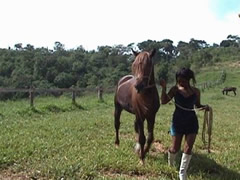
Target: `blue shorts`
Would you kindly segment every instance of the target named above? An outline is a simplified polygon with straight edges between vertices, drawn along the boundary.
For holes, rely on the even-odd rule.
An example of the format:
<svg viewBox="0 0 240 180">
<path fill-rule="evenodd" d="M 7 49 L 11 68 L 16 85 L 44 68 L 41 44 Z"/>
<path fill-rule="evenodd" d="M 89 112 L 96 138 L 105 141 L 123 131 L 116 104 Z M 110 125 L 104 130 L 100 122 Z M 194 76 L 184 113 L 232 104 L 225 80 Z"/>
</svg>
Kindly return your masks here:
<svg viewBox="0 0 240 180">
<path fill-rule="evenodd" d="M 172 136 L 176 136 L 178 134 L 173 126 L 171 126 L 170 131 L 169 131 L 171 135 Z"/>
</svg>

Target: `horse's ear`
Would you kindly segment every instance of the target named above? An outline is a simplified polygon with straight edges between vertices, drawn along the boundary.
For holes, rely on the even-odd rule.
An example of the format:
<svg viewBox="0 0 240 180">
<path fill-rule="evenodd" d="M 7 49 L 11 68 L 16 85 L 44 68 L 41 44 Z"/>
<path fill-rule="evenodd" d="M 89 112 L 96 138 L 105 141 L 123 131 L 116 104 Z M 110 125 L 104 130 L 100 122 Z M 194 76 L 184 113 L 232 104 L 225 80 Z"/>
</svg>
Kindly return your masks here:
<svg viewBox="0 0 240 180">
<path fill-rule="evenodd" d="M 149 52 L 150 54 L 151 59 L 155 54 L 156 53 L 156 49 L 155 48 Z"/>
<path fill-rule="evenodd" d="M 135 51 L 131 48 L 131 49 L 132 51 L 136 58 L 136 56 L 140 53 Z"/>
</svg>

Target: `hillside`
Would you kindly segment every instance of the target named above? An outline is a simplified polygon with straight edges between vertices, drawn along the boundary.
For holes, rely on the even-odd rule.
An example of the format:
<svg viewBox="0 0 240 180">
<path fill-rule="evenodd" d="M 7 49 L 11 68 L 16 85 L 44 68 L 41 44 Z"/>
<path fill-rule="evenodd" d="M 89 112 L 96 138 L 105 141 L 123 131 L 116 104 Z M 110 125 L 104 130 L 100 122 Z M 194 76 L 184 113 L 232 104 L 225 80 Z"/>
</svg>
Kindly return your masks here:
<svg viewBox="0 0 240 180">
<path fill-rule="evenodd" d="M 215 82 L 221 78 L 222 71 L 226 73 L 226 79 L 221 85 L 220 83 L 218 87 L 224 87 L 231 86 L 240 87 L 240 83 L 239 79 L 240 75 L 240 61 L 236 61 L 230 62 L 232 61 L 229 61 L 225 62 L 217 63 L 212 66 L 201 68 L 200 72 L 197 75 L 197 80 L 198 84 L 202 84 L 205 82 Z"/>
</svg>

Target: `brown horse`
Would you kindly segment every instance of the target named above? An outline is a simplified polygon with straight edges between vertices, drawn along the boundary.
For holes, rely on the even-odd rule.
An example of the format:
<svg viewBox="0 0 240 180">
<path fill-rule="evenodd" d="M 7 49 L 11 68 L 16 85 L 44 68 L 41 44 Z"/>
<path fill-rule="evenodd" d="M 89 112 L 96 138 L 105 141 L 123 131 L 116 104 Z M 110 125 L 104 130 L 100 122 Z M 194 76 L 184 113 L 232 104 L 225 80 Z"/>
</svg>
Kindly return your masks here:
<svg viewBox="0 0 240 180">
<path fill-rule="evenodd" d="M 224 94 L 228 95 L 228 92 L 233 91 L 233 92 L 236 97 L 236 92 L 237 88 L 235 87 L 226 87 L 222 90 L 223 96 Z"/>
<path fill-rule="evenodd" d="M 144 159 L 146 154 L 149 150 L 154 139 L 154 132 L 155 117 L 158 110 L 160 106 L 158 93 L 155 82 L 154 73 L 154 65 L 152 59 L 156 51 L 155 49 L 149 52 L 145 51 L 139 53 L 132 50 L 135 56 L 135 59 L 132 65 L 132 71 L 133 75 L 127 75 L 121 78 L 118 83 L 116 88 L 114 101 L 115 107 L 114 118 L 115 116 L 115 126 L 116 136 L 115 143 L 118 147 L 119 143 L 119 136 L 120 120 L 120 116 L 123 109 L 135 115 L 135 120 L 134 125 L 137 138 L 136 150 L 139 154 L 142 163 L 144 163 Z M 148 131 L 147 144 L 146 142 L 146 138 L 144 134 L 144 122 L 145 118 L 147 121 L 147 127 Z"/>
</svg>

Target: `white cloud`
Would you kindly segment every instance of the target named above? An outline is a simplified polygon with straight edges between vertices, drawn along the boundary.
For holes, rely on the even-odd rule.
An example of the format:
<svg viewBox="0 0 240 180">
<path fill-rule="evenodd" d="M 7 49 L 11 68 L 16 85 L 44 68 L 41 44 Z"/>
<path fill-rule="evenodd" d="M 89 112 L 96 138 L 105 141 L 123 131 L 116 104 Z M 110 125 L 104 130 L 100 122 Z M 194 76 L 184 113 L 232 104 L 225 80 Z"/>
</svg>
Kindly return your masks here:
<svg viewBox="0 0 240 180">
<path fill-rule="evenodd" d="M 192 38 L 204 40 L 211 44 L 214 42 L 219 43 L 230 34 L 235 35 L 239 35 L 240 21 L 236 12 L 227 16 L 220 21 L 211 10 L 208 0 L 195 1 L 189 0 L 184 0 L 180 1 L 176 0 L 102 0 L 35 0 L 9 0 L 0 2 L 0 20 L 1 24 L 0 33 L 0 47 L 5 48 L 14 46 L 15 43 L 31 44 L 37 47 L 42 46 L 52 48 L 55 41 L 59 41 L 64 44 L 67 48 L 75 48 L 80 45 L 82 45 L 89 50 L 101 45 L 111 45 L 122 44 L 126 45 L 133 42 L 138 43 L 149 39 L 159 41 L 167 38 L 172 40 L 176 43 L 181 40 L 187 42 Z"/>
</svg>

